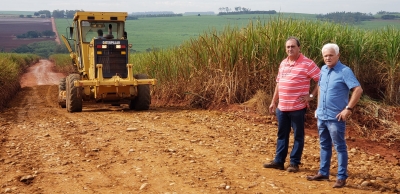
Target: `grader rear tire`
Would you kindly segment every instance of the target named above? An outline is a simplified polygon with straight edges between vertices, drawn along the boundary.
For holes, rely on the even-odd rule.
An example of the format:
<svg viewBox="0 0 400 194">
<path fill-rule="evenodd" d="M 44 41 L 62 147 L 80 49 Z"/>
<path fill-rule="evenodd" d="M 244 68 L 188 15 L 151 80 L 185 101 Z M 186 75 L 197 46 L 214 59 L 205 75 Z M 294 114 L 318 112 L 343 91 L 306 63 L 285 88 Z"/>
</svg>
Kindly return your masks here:
<svg viewBox="0 0 400 194">
<path fill-rule="evenodd" d="M 61 108 L 66 108 L 66 102 L 60 95 L 61 92 L 66 91 L 66 78 L 62 78 L 60 79 L 59 88 L 59 95 L 58 102 Z"/>
<path fill-rule="evenodd" d="M 66 90 L 66 77 L 62 78 L 60 80 L 59 86 L 59 90 L 64 91 Z"/>
<path fill-rule="evenodd" d="M 81 87 L 78 87 L 74 86 L 74 81 L 76 80 L 80 80 L 80 75 L 78 74 L 72 74 L 68 76 L 66 80 L 66 107 L 68 112 L 81 112 L 82 110 L 82 100 Z"/>
<path fill-rule="evenodd" d="M 132 110 L 138 111 L 147 110 L 149 109 L 151 102 L 150 90 L 150 86 L 148 85 L 138 85 L 137 88 L 138 94 L 135 99 L 131 100 L 131 101 L 129 104 L 129 108 Z M 143 74 L 138 74 L 134 75 L 135 79 L 148 79 L 148 76 Z"/>
</svg>

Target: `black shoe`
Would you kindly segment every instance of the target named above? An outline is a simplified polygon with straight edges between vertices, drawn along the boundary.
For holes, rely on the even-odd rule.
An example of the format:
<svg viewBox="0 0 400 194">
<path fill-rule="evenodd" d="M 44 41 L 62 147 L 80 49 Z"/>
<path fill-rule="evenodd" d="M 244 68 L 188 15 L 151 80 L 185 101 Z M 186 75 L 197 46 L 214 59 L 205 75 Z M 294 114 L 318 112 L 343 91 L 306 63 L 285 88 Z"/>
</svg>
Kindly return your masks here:
<svg viewBox="0 0 400 194">
<path fill-rule="evenodd" d="M 277 163 L 273 162 L 266 164 L 263 165 L 264 168 L 272 168 L 282 170 L 284 170 L 284 164 Z"/>
<path fill-rule="evenodd" d="M 294 173 L 299 171 L 299 166 L 296 164 L 290 164 L 290 165 L 287 169 L 288 172 L 294 172 Z"/>
<path fill-rule="evenodd" d="M 339 178 L 333 186 L 333 188 L 341 188 L 345 186 L 346 182 L 346 180 L 341 180 Z"/>
<path fill-rule="evenodd" d="M 329 176 L 322 175 L 318 173 L 317 175 L 313 176 L 307 176 L 307 180 L 312 181 L 325 181 L 329 180 Z"/>
</svg>

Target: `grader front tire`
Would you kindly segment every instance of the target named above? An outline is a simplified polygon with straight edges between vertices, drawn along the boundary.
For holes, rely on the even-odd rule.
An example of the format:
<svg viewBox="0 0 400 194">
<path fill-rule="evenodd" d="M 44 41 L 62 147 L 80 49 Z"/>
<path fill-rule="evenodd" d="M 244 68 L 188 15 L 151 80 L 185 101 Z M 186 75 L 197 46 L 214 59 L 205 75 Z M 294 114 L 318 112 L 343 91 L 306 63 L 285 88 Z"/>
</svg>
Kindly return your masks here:
<svg viewBox="0 0 400 194">
<path fill-rule="evenodd" d="M 131 100 L 131 101 L 129 104 L 129 108 L 132 110 L 138 111 L 147 110 L 149 109 L 151 102 L 150 90 L 150 86 L 148 85 L 138 85 L 137 88 L 138 93 L 135 99 Z M 147 75 L 141 74 L 136 74 L 138 75 L 134 75 L 135 79 L 148 79 Z"/>
<path fill-rule="evenodd" d="M 76 80 L 80 80 L 80 75 L 78 74 L 72 74 L 68 76 L 66 80 L 66 107 L 68 112 L 81 112 L 82 110 L 82 100 L 81 87 L 78 87 L 74 86 L 74 81 Z"/>
</svg>

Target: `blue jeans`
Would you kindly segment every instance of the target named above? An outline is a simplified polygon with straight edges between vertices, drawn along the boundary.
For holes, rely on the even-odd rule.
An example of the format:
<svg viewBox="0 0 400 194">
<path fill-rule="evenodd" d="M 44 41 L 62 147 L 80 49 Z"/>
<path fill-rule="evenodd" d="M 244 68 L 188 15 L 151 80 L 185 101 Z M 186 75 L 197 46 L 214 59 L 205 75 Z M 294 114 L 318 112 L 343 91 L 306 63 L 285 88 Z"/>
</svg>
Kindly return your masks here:
<svg viewBox="0 0 400 194">
<path fill-rule="evenodd" d="M 318 119 L 318 127 L 320 142 L 320 166 L 319 173 L 326 176 L 329 175 L 331 158 L 332 156 L 332 142 L 337 153 L 338 159 L 338 168 L 337 179 L 344 180 L 348 177 L 347 171 L 348 161 L 348 156 L 347 147 L 345 139 L 345 122 L 341 121 L 333 120 L 322 120 Z"/>
<path fill-rule="evenodd" d="M 294 135 L 294 144 L 292 150 L 290 154 L 290 164 L 294 164 L 296 165 L 301 164 L 301 158 L 304 146 L 304 127 L 306 108 L 300 110 L 294 111 L 281 111 L 278 109 L 276 109 L 276 114 L 278 121 L 278 127 L 276 151 L 276 155 L 274 161 L 276 163 L 284 164 L 288 153 L 289 140 L 291 129 L 293 127 Z"/>
</svg>

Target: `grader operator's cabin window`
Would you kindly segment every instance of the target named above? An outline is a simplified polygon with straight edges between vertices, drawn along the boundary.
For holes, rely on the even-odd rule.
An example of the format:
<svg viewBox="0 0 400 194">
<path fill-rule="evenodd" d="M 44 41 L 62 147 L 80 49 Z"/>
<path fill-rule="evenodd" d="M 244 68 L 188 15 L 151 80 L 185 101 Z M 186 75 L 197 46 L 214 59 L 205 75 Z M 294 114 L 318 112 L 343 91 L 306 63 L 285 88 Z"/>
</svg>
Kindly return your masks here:
<svg viewBox="0 0 400 194">
<path fill-rule="evenodd" d="M 86 21 L 82 21 L 81 25 L 82 27 L 82 40 L 85 42 L 90 42 L 93 38 L 97 38 L 98 36 L 97 32 L 100 28 L 103 32 L 103 36 L 107 36 L 108 34 L 112 34 L 115 39 L 123 37 L 124 26 L 123 23 L 117 22 L 102 22 L 104 23 Z M 111 29 L 109 28 L 111 23 Z"/>
</svg>

